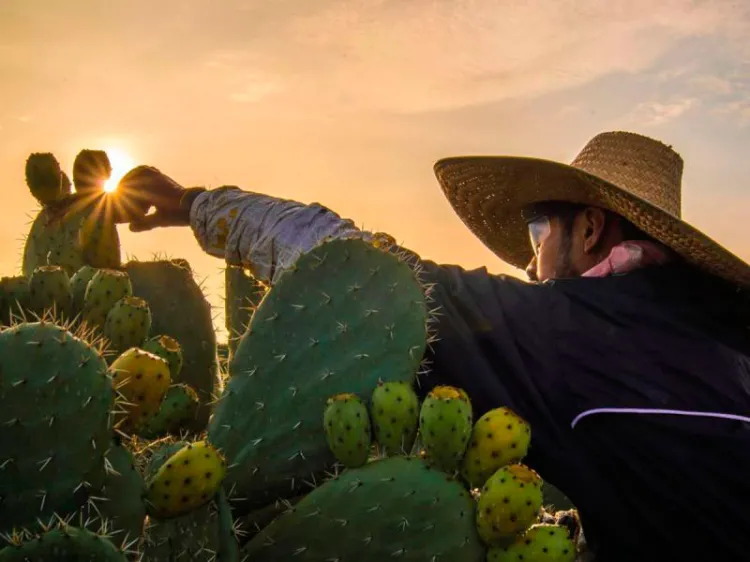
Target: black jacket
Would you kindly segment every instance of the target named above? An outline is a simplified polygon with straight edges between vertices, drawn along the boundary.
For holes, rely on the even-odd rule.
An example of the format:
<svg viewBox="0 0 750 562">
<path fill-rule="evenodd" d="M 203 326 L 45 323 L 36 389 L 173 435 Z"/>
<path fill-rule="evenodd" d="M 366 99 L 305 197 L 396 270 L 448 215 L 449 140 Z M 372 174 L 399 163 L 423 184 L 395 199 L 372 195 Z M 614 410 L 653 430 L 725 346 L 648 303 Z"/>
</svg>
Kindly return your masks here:
<svg viewBox="0 0 750 562">
<path fill-rule="evenodd" d="M 432 372 L 422 382 L 425 391 L 436 384 L 454 384 L 467 390 L 475 407 L 475 418 L 495 407 L 509 405 L 531 424 L 533 443 L 525 461 L 572 500 L 579 510 L 587 540 L 597 552 L 597 561 L 750 560 L 750 463 L 750 422 L 695 414 L 706 413 L 750 416 L 750 362 L 745 297 L 718 281 L 682 265 L 649 268 L 620 276 L 559 280 L 542 284 L 529 284 L 513 278 L 425 262 L 424 281 L 436 284 L 433 295 L 440 312 L 436 342 L 429 353 Z M 643 412 L 596 412 L 600 408 L 639 409 Z M 660 413 L 653 410 L 672 410 L 676 413 Z"/>
</svg>

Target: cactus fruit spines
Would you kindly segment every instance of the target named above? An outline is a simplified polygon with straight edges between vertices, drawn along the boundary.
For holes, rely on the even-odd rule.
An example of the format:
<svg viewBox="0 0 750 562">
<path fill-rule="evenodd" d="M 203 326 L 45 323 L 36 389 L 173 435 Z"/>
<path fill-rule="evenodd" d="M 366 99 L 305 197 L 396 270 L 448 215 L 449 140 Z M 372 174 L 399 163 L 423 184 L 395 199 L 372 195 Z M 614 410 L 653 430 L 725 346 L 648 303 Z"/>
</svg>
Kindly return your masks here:
<svg viewBox="0 0 750 562">
<path fill-rule="evenodd" d="M 482 488 L 477 507 L 477 529 L 482 540 L 489 546 L 500 546 L 529 527 L 537 519 L 542 503 L 542 480 L 534 470 L 522 464 L 512 464 L 501 468 L 488 479 Z"/>
<path fill-rule="evenodd" d="M 254 312 L 249 329 L 230 361 L 230 374 L 209 426 L 209 439 L 228 456 L 227 486 L 246 499 L 237 509 L 249 511 L 269 504 L 273 500 L 299 495 L 312 479 L 322 477 L 335 460 L 328 446 L 321 414 L 329 397 L 342 391 L 370 397 L 379 380 L 414 380 L 427 343 L 428 313 L 425 295 L 412 267 L 394 254 L 379 250 L 361 240 L 336 240 L 325 242 L 304 254 L 277 279 Z"/>
<path fill-rule="evenodd" d="M 76 271 L 70 280 L 71 289 L 73 298 L 73 310 L 80 314 L 84 307 L 86 291 L 88 284 L 94 276 L 98 270 L 92 266 L 84 265 Z"/>
<path fill-rule="evenodd" d="M 535 524 L 508 546 L 501 546 L 490 548 L 487 555 L 487 562 L 575 562 L 576 556 L 576 548 L 565 527 L 554 524 Z"/>
<path fill-rule="evenodd" d="M 30 309 L 30 290 L 28 278 L 24 276 L 0 277 L 0 300 L 1 312 L 0 323 L 4 325 L 10 325 L 14 317 L 23 317 L 25 312 Z"/>
<path fill-rule="evenodd" d="M 226 470 L 226 462 L 221 453 L 206 441 L 199 441 L 187 445 L 166 460 L 155 475 L 148 483 L 146 499 L 148 512 L 161 519 L 176 517 L 187 513 L 209 502 L 220 487 Z"/>
<path fill-rule="evenodd" d="M 391 382 L 380 382 L 372 394 L 370 404 L 371 415 L 376 439 L 379 445 L 383 447 L 387 455 L 393 455 L 410 453 L 417 434 L 419 418 L 419 400 L 411 384 L 407 382 L 395 381 Z"/>
<path fill-rule="evenodd" d="M 369 415 L 366 405 L 357 395 L 350 393 L 340 393 L 329 398 L 324 412 L 323 421 L 328 444 L 338 461 L 348 468 L 356 468 L 365 464 L 369 456 L 372 436 Z"/>
<path fill-rule="evenodd" d="M 59 163 L 52 153 L 31 153 L 26 162 L 25 173 L 26 182 L 32 195 L 43 205 L 51 203 L 70 193 L 71 184 L 66 174 L 62 171 Z"/>
<path fill-rule="evenodd" d="M 494 472 L 503 466 L 521 461 L 527 454 L 530 442 L 531 432 L 529 424 L 508 407 L 500 407 L 487 412 L 475 423 L 467 451 L 463 459 L 461 472 L 465 480 L 473 487 L 481 487 Z"/>
<path fill-rule="evenodd" d="M 163 358 L 169 363 L 171 376 L 173 381 L 178 380 L 180 374 L 183 366 L 183 354 L 182 349 L 178 341 L 170 336 L 166 335 L 160 335 L 151 338 L 144 344 L 142 348 Z"/>
<path fill-rule="evenodd" d="M 111 439 L 111 413 L 115 406 L 115 394 L 105 361 L 93 347 L 61 327 L 50 323 L 37 322 L 19 324 L 0 332 L 0 441 L 0 464 L 4 467 L 0 481 L 0 532 L 6 532 L 10 526 L 17 527 L 32 525 L 38 520 L 47 521 L 53 513 L 67 516 L 84 504 L 89 496 L 89 491 L 99 489 L 103 483 L 105 474 L 104 456 Z"/>
<path fill-rule="evenodd" d="M 433 388 L 425 399 L 420 410 L 420 435 L 428 458 L 444 471 L 451 473 L 458 468 L 466 451 L 472 428 L 473 415 L 471 402 L 463 389 L 450 386 L 438 386 Z"/>
<path fill-rule="evenodd" d="M 17 545 L 8 546 L 0 551 L 0 562 L 38 562 L 59 561 L 63 562 L 72 561 L 121 562 L 126 562 L 126 556 L 106 537 L 82 528 L 73 527 L 65 525 L 55 529 L 49 530 L 35 538 L 24 541 Z"/>
<path fill-rule="evenodd" d="M 120 353 L 133 347 L 142 347 L 148 337 L 152 321 L 150 309 L 146 301 L 138 297 L 126 296 L 116 302 L 107 314 L 103 332 L 114 350 Z"/>
<path fill-rule="evenodd" d="M 61 266 L 40 266 L 33 272 L 29 282 L 30 308 L 39 315 L 43 315 L 47 311 L 52 311 L 59 315 L 68 316 L 72 311 L 72 293 L 69 276 Z"/>
<path fill-rule="evenodd" d="M 110 178 L 112 171 L 112 167 L 106 151 L 100 150 L 83 149 L 77 155 L 74 161 L 73 170 L 73 182 L 77 192 L 103 192 L 106 181 Z"/>
<path fill-rule="evenodd" d="M 195 417 L 199 404 L 199 399 L 196 392 L 187 384 L 177 384 L 169 387 L 157 413 L 148 418 L 139 433 L 145 437 L 156 437 L 179 431 L 185 422 Z"/>
<path fill-rule="evenodd" d="M 371 462 L 360 468 L 346 470 L 337 477 L 324 483 L 309 493 L 284 514 L 274 520 L 246 544 L 242 553 L 255 562 L 286 562 L 334 560 L 372 560 L 441 561 L 484 562 L 485 550 L 478 536 L 475 524 L 475 502 L 458 481 L 447 479 L 444 473 L 432 469 L 422 460 L 412 457 L 390 457 Z"/>
<path fill-rule="evenodd" d="M 162 358 L 138 348 L 131 348 L 123 353 L 113 361 L 110 367 L 112 379 L 117 389 L 124 397 L 126 402 L 122 406 L 124 416 L 119 419 L 122 429 L 138 429 L 145 423 L 147 419 L 157 413 L 164 397 L 171 382 L 168 363 Z"/>
<path fill-rule="evenodd" d="M 84 300 L 83 317 L 90 326 L 103 330 L 106 322 L 107 314 L 121 298 L 133 295 L 131 282 L 127 273 L 118 270 L 108 269 L 98 269 L 88 284 Z"/>
</svg>

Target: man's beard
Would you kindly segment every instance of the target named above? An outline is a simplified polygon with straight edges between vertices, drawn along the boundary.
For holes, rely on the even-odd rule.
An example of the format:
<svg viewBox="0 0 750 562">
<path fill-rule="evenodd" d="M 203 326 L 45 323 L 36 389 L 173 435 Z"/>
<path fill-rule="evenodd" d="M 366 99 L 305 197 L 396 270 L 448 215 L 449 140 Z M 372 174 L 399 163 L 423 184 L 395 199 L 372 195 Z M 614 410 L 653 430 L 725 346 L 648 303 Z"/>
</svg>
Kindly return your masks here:
<svg viewBox="0 0 750 562">
<path fill-rule="evenodd" d="M 555 266 L 555 278 L 570 278 L 579 277 L 581 274 L 574 265 L 572 261 L 572 237 L 570 232 L 564 230 L 560 241 L 559 250 Z"/>
</svg>

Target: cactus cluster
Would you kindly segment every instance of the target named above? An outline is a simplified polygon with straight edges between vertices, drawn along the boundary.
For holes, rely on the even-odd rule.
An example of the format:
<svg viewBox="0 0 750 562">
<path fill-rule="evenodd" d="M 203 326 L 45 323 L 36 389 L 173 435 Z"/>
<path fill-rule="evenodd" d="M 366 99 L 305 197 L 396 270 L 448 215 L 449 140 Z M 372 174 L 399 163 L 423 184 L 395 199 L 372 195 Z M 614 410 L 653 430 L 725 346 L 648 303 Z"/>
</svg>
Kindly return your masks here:
<svg viewBox="0 0 750 562">
<path fill-rule="evenodd" d="M 119 264 L 119 245 L 84 212 L 78 222 L 34 226 L 46 237 L 27 244 L 45 251 L 24 262 L 24 274 L 0 278 L 0 443 L 0 561 L 42 560 L 167 561 L 311 560 L 520 561 L 571 562 L 581 535 L 575 512 L 553 515 L 543 507 L 542 478 L 523 461 L 531 445 L 531 429 L 523 418 L 502 405 L 475 420 L 470 397 L 459 387 L 437 386 L 424 395 L 417 382 L 432 323 L 428 289 L 421 284 L 417 271 L 383 239 L 327 240 L 303 255 L 268 289 L 245 275 L 227 283 L 227 301 L 244 303 L 228 321 L 232 334 L 227 344 L 217 345 L 208 304 L 184 259 Z M 26 166 L 30 190 L 44 206 L 67 194 L 63 176 L 51 155 L 36 155 Z M 101 151 L 83 151 L 73 174 L 77 192 L 97 194 L 110 170 Z M 216 379 L 220 360 L 229 374 L 223 385 Z"/>
</svg>

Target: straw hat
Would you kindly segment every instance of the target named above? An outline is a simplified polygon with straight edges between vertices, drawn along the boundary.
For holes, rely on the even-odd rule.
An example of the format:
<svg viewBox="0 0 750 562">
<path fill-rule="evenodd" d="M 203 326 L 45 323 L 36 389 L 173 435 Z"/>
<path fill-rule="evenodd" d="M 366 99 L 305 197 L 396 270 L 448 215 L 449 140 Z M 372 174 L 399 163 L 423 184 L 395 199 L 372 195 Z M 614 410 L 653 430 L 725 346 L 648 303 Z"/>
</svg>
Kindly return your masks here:
<svg viewBox="0 0 750 562">
<path fill-rule="evenodd" d="M 461 219 L 480 240 L 503 260 L 519 268 L 525 268 L 533 256 L 526 227 L 521 210 L 529 204 L 547 201 L 564 201 L 602 207 L 618 214 L 695 265 L 741 286 L 750 286 L 750 265 L 681 219 L 681 184 L 683 160 L 672 148 L 654 139 L 628 132 L 608 132 L 597 135 L 587 144 L 570 165 L 541 159 L 505 156 L 474 156 L 446 158 L 435 163 L 435 173 L 446 196 Z"/>
</svg>

